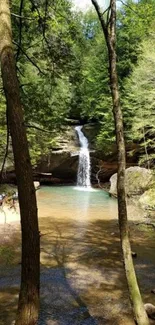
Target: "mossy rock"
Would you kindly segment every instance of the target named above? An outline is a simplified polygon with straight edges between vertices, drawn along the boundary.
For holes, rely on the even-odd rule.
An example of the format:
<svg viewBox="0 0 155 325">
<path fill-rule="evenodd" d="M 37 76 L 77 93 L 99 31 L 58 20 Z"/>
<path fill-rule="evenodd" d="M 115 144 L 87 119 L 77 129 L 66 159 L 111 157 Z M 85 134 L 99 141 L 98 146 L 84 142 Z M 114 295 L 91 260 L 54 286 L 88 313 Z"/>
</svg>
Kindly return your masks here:
<svg viewBox="0 0 155 325">
<path fill-rule="evenodd" d="M 152 188 L 144 192 L 142 196 L 140 197 L 139 201 L 141 205 L 145 208 L 152 209 L 150 210 L 155 210 L 155 187 L 153 188 Z"/>
<path fill-rule="evenodd" d="M 126 169 L 125 174 L 126 179 L 125 182 L 126 194 L 129 196 L 136 195 L 140 195 L 142 194 L 152 186 L 153 180 L 153 175 L 152 171 L 145 168 L 140 168 L 142 167 L 134 166 L 136 167 L 131 167 Z M 110 189 L 110 194 L 117 196 L 117 174 L 114 174 L 110 179 L 111 186 Z"/>
</svg>

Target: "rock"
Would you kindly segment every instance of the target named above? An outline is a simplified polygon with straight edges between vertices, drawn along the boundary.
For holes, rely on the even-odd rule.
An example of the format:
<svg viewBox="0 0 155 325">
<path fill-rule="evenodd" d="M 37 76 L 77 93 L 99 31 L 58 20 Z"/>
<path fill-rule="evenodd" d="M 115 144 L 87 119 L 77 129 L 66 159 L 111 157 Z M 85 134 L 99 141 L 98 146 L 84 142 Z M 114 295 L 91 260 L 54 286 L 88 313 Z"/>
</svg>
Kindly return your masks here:
<svg viewBox="0 0 155 325">
<path fill-rule="evenodd" d="M 65 121 L 67 125 L 71 126 L 75 126 L 80 124 L 80 121 L 77 119 L 72 119 L 66 118 Z"/>
<path fill-rule="evenodd" d="M 140 197 L 139 201 L 142 206 L 146 209 L 151 210 L 155 210 L 155 188 L 152 188 L 144 192 L 142 196 Z"/>
<path fill-rule="evenodd" d="M 39 160 L 35 170 L 35 174 L 41 175 L 43 173 L 52 173 L 52 177 L 46 177 L 48 183 L 58 183 L 63 183 L 68 181 L 68 183 L 73 183 L 76 181 L 78 164 L 79 142 L 74 126 L 64 126 L 63 132 L 61 132 L 57 138 L 56 142 L 56 146 L 51 149 L 48 154 L 41 157 L 40 162 Z M 78 154 L 74 155 L 75 151 Z M 46 178 L 41 176 L 41 179 Z"/>
<path fill-rule="evenodd" d="M 43 173 L 52 173 L 52 177 L 51 180 L 52 182 L 52 178 L 57 179 L 61 179 L 63 184 L 63 180 L 68 180 L 68 183 L 72 182 L 72 183 L 76 181 L 78 164 L 78 155 L 76 156 L 71 156 L 71 153 L 66 151 L 61 151 L 63 152 L 53 152 L 48 156 L 44 156 L 38 165 L 35 171 L 35 173 L 42 175 Z M 40 177 L 43 178 L 42 176 Z"/>
<path fill-rule="evenodd" d="M 152 171 L 151 171 L 147 169 L 136 166 L 134 167 L 127 168 L 125 172 L 126 176 L 126 184 L 125 182 L 126 193 L 128 196 L 137 195 L 139 195 L 145 192 L 151 185 L 153 178 L 153 176 Z M 114 174 L 110 179 L 111 186 L 110 189 L 110 194 L 117 196 L 117 174 Z"/>
<path fill-rule="evenodd" d="M 95 143 L 96 137 L 99 131 L 99 124 L 95 123 L 90 123 L 83 125 L 82 132 L 83 130 L 84 134 L 87 138 L 89 142 L 89 148 L 95 148 Z"/>
<path fill-rule="evenodd" d="M 154 305 L 150 303 L 146 303 L 144 306 L 147 314 L 149 317 L 149 318 L 154 319 L 155 319 L 155 306 Z"/>
<path fill-rule="evenodd" d="M 34 186 L 36 190 L 40 188 L 40 182 L 36 181 L 34 181 Z"/>
</svg>

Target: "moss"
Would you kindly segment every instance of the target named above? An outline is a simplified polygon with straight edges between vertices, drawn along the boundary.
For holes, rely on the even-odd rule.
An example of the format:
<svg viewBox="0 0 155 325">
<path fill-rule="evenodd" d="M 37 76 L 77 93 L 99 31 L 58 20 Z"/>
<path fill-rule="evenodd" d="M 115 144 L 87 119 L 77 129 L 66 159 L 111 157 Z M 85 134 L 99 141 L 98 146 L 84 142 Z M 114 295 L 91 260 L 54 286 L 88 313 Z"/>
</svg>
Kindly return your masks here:
<svg viewBox="0 0 155 325">
<path fill-rule="evenodd" d="M 144 192 L 145 193 L 141 196 L 139 202 L 140 200 L 140 203 L 146 207 L 150 208 L 155 209 L 155 187 L 152 188 Z"/>
</svg>

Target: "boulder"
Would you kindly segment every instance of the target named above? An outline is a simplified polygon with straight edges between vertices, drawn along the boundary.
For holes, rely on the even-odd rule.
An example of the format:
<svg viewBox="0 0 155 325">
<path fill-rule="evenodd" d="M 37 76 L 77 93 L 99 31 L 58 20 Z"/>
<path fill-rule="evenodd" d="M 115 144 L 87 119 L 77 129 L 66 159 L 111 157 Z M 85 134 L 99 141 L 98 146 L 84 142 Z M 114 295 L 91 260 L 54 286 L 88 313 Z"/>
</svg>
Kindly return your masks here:
<svg viewBox="0 0 155 325">
<path fill-rule="evenodd" d="M 125 172 L 126 177 L 125 186 L 126 190 L 126 194 L 129 196 L 136 195 L 140 195 L 144 193 L 151 185 L 153 180 L 153 176 L 152 171 L 145 168 L 137 167 L 139 166 L 135 166 L 133 167 L 127 168 Z M 116 173 L 110 178 L 110 182 L 111 184 L 109 193 L 112 195 L 117 196 L 117 173 Z"/>
<path fill-rule="evenodd" d="M 152 188 L 144 192 L 143 195 L 142 194 L 139 200 L 140 204 L 145 208 L 153 210 L 155 210 L 155 187 L 153 188 Z"/>
<path fill-rule="evenodd" d="M 92 149 L 96 149 L 96 137 L 99 131 L 99 124 L 97 123 L 90 123 L 83 125 L 83 126 L 82 130 L 84 134 L 87 138 L 89 142 L 89 148 Z"/>
</svg>

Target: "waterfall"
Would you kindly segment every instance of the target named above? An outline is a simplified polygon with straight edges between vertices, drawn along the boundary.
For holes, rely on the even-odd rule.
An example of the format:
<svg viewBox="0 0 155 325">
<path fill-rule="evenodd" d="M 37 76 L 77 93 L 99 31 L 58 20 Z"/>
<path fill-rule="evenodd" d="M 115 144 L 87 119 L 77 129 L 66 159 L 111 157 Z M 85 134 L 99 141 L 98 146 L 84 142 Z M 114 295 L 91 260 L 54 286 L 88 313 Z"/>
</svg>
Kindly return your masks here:
<svg viewBox="0 0 155 325">
<path fill-rule="evenodd" d="M 82 128 L 82 126 L 76 126 L 75 129 L 78 135 L 81 148 L 80 147 L 79 157 L 79 161 L 77 179 L 77 186 L 81 186 L 86 188 L 91 187 L 90 176 L 90 156 L 88 146 L 88 141 L 81 130 Z"/>
</svg>

